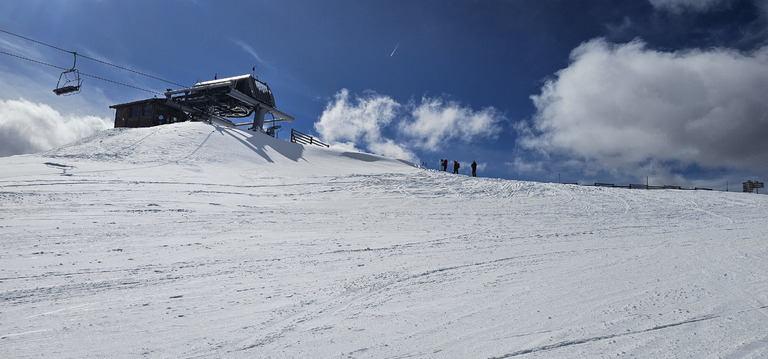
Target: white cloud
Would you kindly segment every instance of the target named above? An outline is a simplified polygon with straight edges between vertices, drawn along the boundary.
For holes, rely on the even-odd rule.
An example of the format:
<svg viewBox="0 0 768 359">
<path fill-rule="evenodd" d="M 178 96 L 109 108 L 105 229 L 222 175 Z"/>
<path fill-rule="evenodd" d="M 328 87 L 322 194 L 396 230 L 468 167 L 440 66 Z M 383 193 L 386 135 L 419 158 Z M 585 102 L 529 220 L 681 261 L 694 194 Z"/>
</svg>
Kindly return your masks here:
<svg viewBox="0 0 768 359">
<path fill-rule="evenodd" d="M 505 165 L 511 169 L 514 173 L 529 174 L 541 174 L 545 172 L 544 168 L 544 164 L 540 161 L 528 161 L 518 156 L 511 161 L 505 162 Z"/>
<path fill-rule="evenodd" d="M 684 166 L 696 165 L 705 168 L 756 168 L 768 170 L 765 159 L 768 155 L 765 139 L 768 135 L 768 102 L 764 99 L 768 91 L 768 46 L 749 54 L 720 49 L 701 51 L 662 52 L 649 49 L 640 41 L 617 45 L 598 39 L 583 44 L 572 52 L 570 66 L 558 72 L 555 78 L 545 83 L 540 95 L 531 96 L 537 109 L 532 126 L 518 126 L 522 138 L 520 143 L 524 148 L 562 155 L 601 165 L 605 171 L 627 173 L 652 162 L 657 173 L 667 173 Z"/>
<path fill-rule="evenodd" d="M 415 157 L 404 145 L 398 144 L 391 140 L 382 137 L 383 128 L 389 125 L 395 117 L 396 111 L 401 105 L 389 97 L 379 95 L 373 92 L 368 92 L 362 97 L 356 96 L 352 98 L 347 89 L 343 89 L 335 95 L 333 102 L 329 102 L 319 120 L 314 126 L 325 141 L 348 148 L 366 147 L 377 154 L 414 161 Z"/>
<path fill-rule="evenodd" d="M 252 46 L 241 40 L 237 39 L 233 39 L 232 42 L 233 42 L 237 45 L 245 52 L 249 54 L 260 63 L 266 65 L 266 64 L 258 54 Z"/>
<path fill-rule="evenodd" d="M 727 3 L 733 0 L 648 0 L 655 8 L 673 12 L 681 12 L 685 10 L 690 10 L 703 12 L 723 3 Z"/>
<path fill-rule="evenodd" d="M 418 162 L 412 148 L 419 148 L 434 152 L 443 149 L 450 141 L 459 140 L 467 143 L 480 138 L 496 138 L 500 129 L 499 122 L 504 119 L 491 107 L 476 111 L 452 101 L 446 101 L 440 98 L 422 98 L 421 103 L 400 104 L 388 96 L 380 95 L 370 91 L 361 96 L 351 97 L 347 89 L 342 89 L 326 107 L 318 122 L 314 126 L 324 140 L 336 144 L 341 143 L 348 147 L 361 147 L 378 154 Z"/>
<path fill-rule="evenodd" d="M 386 96 L 381 96 L 370 91 L 363 97 L 351 98 L 347 89 L 343 89 L 335 95 L 334 103 L 329 103 L 320 118 L 319 122 L 315 123 L 315 128 L 325 140 L 332 142 L 345 141 L 356 141 L 362 139 L 369 143 L 375 143 L 380 141 L 382 128 L 388 125 L 394 119 L 395 111 L 400 105 L 392 99 Z"/>
<path fill-rule="evenodd" d="M 446 102 L 439 98 L 428 98 L 424 97 L 419 105 L 413 105 L 412 114 L 413 121 L 402 123 L 402 130 L 407 135 L 415 139 L 415 144 L 419 147 L 431 151 L 439 151 L 446 141 L 458 139 L 466 142 L 470 142 L 478 138 L 496 138 L 500 129 L 499 122 L 503 119 L 492 106 L 476 112 L 470 108 L 462 106 L 455 102 Z"/>
<path fill-rule="evenodd" d="M 418 162 L 417 156 L 407 148 L 401 144 L 397 144 L 394 140 L 390 139 L 384 139 L 383 141 L 372 143 L 368 146 L 371 151 L 377 154 L 392 158 L 408 160 L 414 163 Z"/>
<path fill-rule="evenodd" d="M 91 116 L 64 116 L 49 106 L 44 104 L 35 103 L 22 99 L 17 100 L 0 100 L 0 156 L 7 156 L 20 154 L 40 152 L 78 140 L 100 130 L 106 129 L 111 126 L 112 120 Z"/>
</svg>

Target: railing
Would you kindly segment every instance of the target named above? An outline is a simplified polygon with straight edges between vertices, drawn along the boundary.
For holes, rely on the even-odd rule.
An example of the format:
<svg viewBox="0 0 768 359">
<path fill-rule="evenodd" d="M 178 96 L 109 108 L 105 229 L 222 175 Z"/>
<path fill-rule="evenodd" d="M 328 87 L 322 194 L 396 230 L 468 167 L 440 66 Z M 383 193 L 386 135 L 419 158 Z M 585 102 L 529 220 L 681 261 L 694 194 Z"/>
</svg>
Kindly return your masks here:
<svg viewBox="0 0 768 359">
<path fill-rule="evenodd" d="M 594 185 L 587 185 L 585 186 L 606 187 L 622 188 L 639 189 L 647 189 L 651 190 L 660 189 L 690 190 L 689 188 L 684 188 L 680 186 L 666 185 L 661 185 L 657 186 L 644 184 L 630 184 L 627 186 L 623 186 L 617 185 L 610 183 L 594 183 Z M 704 188 L 696 187 L 692 189 L 693 190 L 707 190 L 711 191 L 711 188 Z"/>
<path fill-rule="evenodd" d="M 329 145 L 320 141 L 312 136 L 303 133 L 292 128 L 291 133 L 291 142 L 300 144 L 309 145 L 316 145 L 320 146 L 329 147 Z"/>
</svg>

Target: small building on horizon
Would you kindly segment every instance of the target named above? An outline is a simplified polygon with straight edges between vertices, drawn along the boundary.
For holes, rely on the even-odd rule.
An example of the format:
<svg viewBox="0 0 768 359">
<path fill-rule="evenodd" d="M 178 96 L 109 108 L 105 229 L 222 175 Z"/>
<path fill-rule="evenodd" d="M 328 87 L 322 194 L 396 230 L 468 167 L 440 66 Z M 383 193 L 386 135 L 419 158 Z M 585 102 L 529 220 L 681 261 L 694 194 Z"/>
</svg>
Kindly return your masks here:
<svg viewBox="0 0 768 359">
<path fill-rule="evenodd" d="M 114 125 L 115 128 L 128 128 L 149 127 L 179 122 L 184 122 L 189 120 L 188 114 L 176 108 L 166 105 L 164 99 L 153 98 L 134 102 L 113 105 L 108 107 L 116 110 Z"/>
</svg>

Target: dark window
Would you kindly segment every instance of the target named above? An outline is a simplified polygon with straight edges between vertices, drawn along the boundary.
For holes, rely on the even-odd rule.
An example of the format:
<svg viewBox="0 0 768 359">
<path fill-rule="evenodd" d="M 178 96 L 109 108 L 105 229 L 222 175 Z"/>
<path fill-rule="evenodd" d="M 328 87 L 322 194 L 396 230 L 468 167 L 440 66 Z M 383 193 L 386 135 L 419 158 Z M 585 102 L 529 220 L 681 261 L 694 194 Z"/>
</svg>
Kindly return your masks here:
<svg viewBox="0 0 768 359">
<path fill-rule="evenodd" d="M 148 104 L 144 106 L 143 115 L 146 116 L 151 116 L 152 114 L 153 106 Z"/>
<path fill-rule="evenodd" d="M 139 107 L 131 107 L 130 109 L 130 113 L 129 117 L 139 117 Z"/>
</svg>

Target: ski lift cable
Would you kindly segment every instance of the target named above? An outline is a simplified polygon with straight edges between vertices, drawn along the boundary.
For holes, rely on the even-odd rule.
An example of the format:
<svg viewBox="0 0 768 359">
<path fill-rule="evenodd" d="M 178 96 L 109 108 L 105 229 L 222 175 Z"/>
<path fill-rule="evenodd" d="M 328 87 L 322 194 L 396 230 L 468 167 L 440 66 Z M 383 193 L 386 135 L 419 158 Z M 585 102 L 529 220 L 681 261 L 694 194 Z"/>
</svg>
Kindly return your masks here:
<svg viewBox="0 0 768 359">
<path fill-rule="evenodd" d="M 81 72 L 80 75 L 84 76 L 108 82 L 115 84 L 124 86 L 143 91 L 151 93 L 157 95 L 164 95 L 164 93 L 152 90 L 146 89 L 131 85 L 123 83 L 109 79 Z"/>
<path fill-rule="evenodd" d="M 51 64 L 37 60 L 25 57 L 15 54 L 9 53 L 4 51 L 0 51 L 0 54 L 2 54 L 28 61 L 55 68 L 63 70 L 69 70 L 69 68 L 67 68 L 56 65 Z"/>
<path fill-rule="evenodd" d="M 135 89 L 147 92 L 158 95 L 164 95 L 164 93 L 139 87 L 98 76 L 80 72 L 80 75 L 92 78 Z M 2 54 L 18 58 L 24 60 L 43 65 L 55 68 L 62 70 L 71 70 L 67 68 L 37 60 L 6 52 L 4 51 L 0 51 L 0 54 Z"/>
<path fill-rule="evenodd" d="M 186 88 L 187 86 L 180 84 L 167 80 L 151 75 L 137 71 L 118 65 L 113 64 L 105 61 L 94 58 L 77 53 L 77 56 L 96 62 L 130 72 L 143 76 L 174 85 L 182 88 Z M 72 54 L 76 52 L 71 51 L 49 44 L 36 40 L 17 34 L 10 32 L 6 30 L 0 29 L 0 32 L 10 35 L 32 42 L 55 49 L 61 51 L 66 52 Z"/>
</svg>

